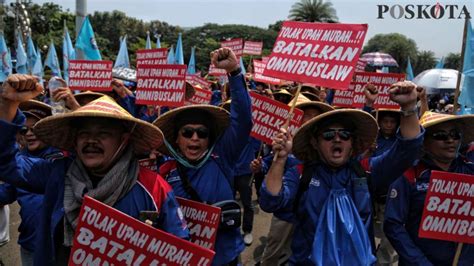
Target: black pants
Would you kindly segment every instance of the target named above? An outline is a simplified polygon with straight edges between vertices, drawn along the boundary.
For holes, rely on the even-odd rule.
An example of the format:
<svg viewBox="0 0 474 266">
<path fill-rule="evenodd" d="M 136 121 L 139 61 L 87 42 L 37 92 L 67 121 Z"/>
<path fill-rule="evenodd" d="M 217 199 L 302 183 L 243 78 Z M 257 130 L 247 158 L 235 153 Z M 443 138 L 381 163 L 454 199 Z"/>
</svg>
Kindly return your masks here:
<svg viewBox="0 0 474 266">
<path fill-rule="evenodd" d="M 253 227 L 254 209 L 252 203 L 252 188 L 250 184 L 249 184 L 251 177 L 250 173 L 249 175 L 235 176 L 234 179 L 235 190 L 239 192 L 241 201 L 244 209 L 243 216 L 242 229 L 244 233 L 251 233 Z"/>
</svg>

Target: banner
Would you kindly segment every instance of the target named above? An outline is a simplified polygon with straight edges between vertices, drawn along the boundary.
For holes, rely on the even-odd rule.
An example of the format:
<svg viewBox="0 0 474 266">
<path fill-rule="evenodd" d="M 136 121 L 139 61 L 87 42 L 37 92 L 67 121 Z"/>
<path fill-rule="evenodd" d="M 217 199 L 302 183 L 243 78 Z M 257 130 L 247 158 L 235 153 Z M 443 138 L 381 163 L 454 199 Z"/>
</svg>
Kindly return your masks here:
<svg viewBox="0 0 474 266">
<path fill-rule="evenodd" d="M 186 81 L 190 82 L 191 84 L 195 86 L 198 85 L 202 88 L 207 89 L 209 89 L 211 85 L 212 84 L 205 79 L 200 76 L 200 74 L 190 75 L 188 74 L 186 77 Z"/>
<path fill-rule="evenodd" d="M 279 131 L 286 121 L 291 108 L 289 106 L 265 96 L 260 95 L 254 92 L 250 92 L 252 103 L 252 111 L 253 127 L 250 136 L 251 136 L 268 144 L 272 144 L 272 139 Z M 303 115 L 303 111 L 299 109 L 295 108 L 288 129 L 289 132 L 294 135 L 296 131 L 300 126 Z"/>
<path fill-rule="evenodd" d="M 425 200 L 425 205 L 419 229 L 419 237 L 463 243 L 474 244 L 474 176 L 470 175 L 445 172 L 435 171 L 431 172 L 430 182 Z"/>
<path fill-rule="evenodd" d="M 261 55 L 263 46 L 263 42 L 257 42 L 249 41 L 245 41 L 244 47 L 243 50 L 243 54 L 250 55 Z"/>
<path fill-rule="evenodd" d="M 269 56 L 265 56 L 263 57 L 262 57 L 261 61 L 265 64 L 267 64 L 270 58 Z"/>
<path fill-rule="evenodd" d="M 145 49 L 137 50 L 136 54 L 137 58 L 137 67 L 141 65 L 156 65 L 167 64 L 167 56 L 168 50 L 165 48 L 158 48 L 154 49 Z"/>
<path fill-rule="evenodd" d="M 354 85 L 351 83 L 348 90 L 335 90 L 334 92 L 334 96 L 332 104 L 333 106 L 349 108 L 353 106 L 354 92 Z"/>
<path fill-rule="evenodd" d="M 178 202 L 182 210 L 190 232 L 191 243 L 192 242 L 206 249 L 215 250 L 215 242 L 221 215 L 221 209 L 210 205 L 178 197 L 177 198 Z"/>
<path fill-rule="evenodd" d="M 347 89 L 354 73 L 356 64 L 358 60 L 367 30 L 367 24 L 314 23 L 289 21 L 285 21 L 279 33 L 268 62 L 264 71 L 264 75 L 272 77 L 304 83 L 313 83 L 319 86 L 345 90 Z"/>
<path fill-rule="evenodd" d="M 143 223 L 123 213 L 85 195 L 82 205 L 69 260 L 69 265 L 210 265 L 214 254 L 212 250 L 206 249 L 185 240 L 181 239 Z"/>
<path fill-rule="evenodd" d="M 194 87 L 195 91 L 195 93 L 191 99 L 188 99 L 190 100 L 186 102 L 186 105 L 199 104 L 210 104 L 210 103 L 212 96 L 212 91 L 211 91 L 207 89 L 203 89 L 198 87 Z"/>
<path fill-rule="evenodd" d="M 112 83 L 112 69 L 113 61 L 82 60 L 69 60 L 69 88 L 72 90 L 80 90 L 103 91 L 112 91 L 111 81 Z"/>
<path fill-rule="evenodd" d="M 140 65 L 137 71 L 137 81 L 136 104 L 168 106 L 171 107 L 178 107 L 184 105 L 185 97 L 185 87 L 186 65 Z"/>
<path fill-rule="evenodd" d="M 237 39 L 233 39 L 225 41 L 221 41 L 221 48 L 227 47 L 232 49 L 237 58 L 237 59 L 243 55 L 243 39 L 239 38 Z"/>
<path fill-rule="evenodd" d="M 277 85 L 281 84 L 281 80 L 280 79 L 264 76 L 263 73 L 266 64 L 261 61 L 255 60 L 253 60 L 254 77 L 253 75 L 253 77 L 254 81 Z"/>
<path fill-rule="evenodd" d="M 139 162 L 139 166 L 144 167 L 154 172 L 158 172 L 158 167 L 155 159 L 142 159 L 137 162 Z"/>
<path fill-rule="evenodd" d="M 217 68 L 212 64 L 210 64 L 209 68 L 208 75 L 215 76 L 226 76 L 227 74 L 226 70 L 224 69 Z"/>
<path fill-rule="evenodd" d="M 376 88 L 379 94 L 374 104 L 374 109 L 399 109 L 400 105 L 390 100 L 390 96 L 388 91 L 390 86 L 394 83 L 405 80 L 405 74 L 387 73 L 363 72 L 356 72 L 352 84 L 354 88 L 354 98 L 352 107 L 357 108 L 363 108 L 365 101 L 365 95 L 363 89 L 365 85 L 369 82 L 373 84 Z"/>
<path fill-rule="evenodd" d="M 357 62 L 355 70 L 355 72 L 364 72 L 365 70 L 365 68 L 368 62 L 365 60 L 361 60 L 360 58 Z"/>
</svg>

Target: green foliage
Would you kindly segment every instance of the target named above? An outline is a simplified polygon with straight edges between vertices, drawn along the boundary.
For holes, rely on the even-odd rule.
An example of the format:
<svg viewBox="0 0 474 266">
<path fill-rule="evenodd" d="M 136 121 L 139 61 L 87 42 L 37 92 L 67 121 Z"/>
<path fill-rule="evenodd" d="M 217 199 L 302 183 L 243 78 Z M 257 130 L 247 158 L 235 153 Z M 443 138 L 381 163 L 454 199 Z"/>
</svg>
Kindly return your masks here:
<svg viewBox="0 0 474 266">
<path fill-rule="evenodd" d="M 436 64 L 437 61 L 435 56 L 433 52 L 431 51 L 419 51 L 417 55 L 417 60 L 415 64 L 413 69 L 414 73 L 415 76 L 425 70 L 434 68 Z"/>
<path fill-rule="evenodd" d="M 301 0 L 294 4 L 291 8 L 289 16 L 290 20 L 309 22 L 337 22 L 338 18 L 336 14 L 336 10 L 332 7 L 332 3 L 329 1 L 325 2 L 322 0 Z"/>
<path fill-rule="evenodd" d="M 461 57 L 460 53 L 449 53 L 445 58 L 444 68 L 459 70 L 460 70 L 461 62 Z"/>
</svg>

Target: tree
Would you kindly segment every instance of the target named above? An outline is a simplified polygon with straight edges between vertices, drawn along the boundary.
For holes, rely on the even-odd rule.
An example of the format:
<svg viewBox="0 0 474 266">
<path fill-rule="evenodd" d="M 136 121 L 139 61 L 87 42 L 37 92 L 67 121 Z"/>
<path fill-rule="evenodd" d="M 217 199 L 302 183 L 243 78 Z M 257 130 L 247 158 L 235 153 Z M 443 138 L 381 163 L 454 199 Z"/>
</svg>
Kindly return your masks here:
<svg viewBox="0 0 474 266">
<path fill-rule="evenodd" d="M 294 4 L 291 8 L 289 16 L 290 20 L 309 22 L 328 22 L 332 23 L 338 21 L 338 18 L 336 14 L 336 10 L 332 7 L 332 3 L 329 1 L 325 2 L 322 0 L 301 0 Z"/>
<path fill-rule="evenodd" d="M 413 71 L 414 69 L 414 74 L 415 76 L 425 70 L 434 68 L 434 65 L 435 67 L 437 61 L 433 51 L 420 51 L 417 56 L 415 65 Z"/>
<path fill-rule="evenodd" d="M 397 62 L 399 66 L 399 71 L 405 71 L 407 63 L 407 58 L 410 57 L 412 64 L 416 62 L 417 52 L 417 46 L 414 40 L 410 39 L 403 35 L 398 33 L 393 33 L 389 34 L 378 34 L 371 38 L 364 47 L 362 53 L 375 52 L 382 52 L 390 54 Z"/>
<path fill-rule="evenodd" d="M 444 66 L 445 68 L 459 70 L 461 65 L 461 57 L 460 53 L 449 53 L 445 58 L 445 62 Z"/>
</svg>

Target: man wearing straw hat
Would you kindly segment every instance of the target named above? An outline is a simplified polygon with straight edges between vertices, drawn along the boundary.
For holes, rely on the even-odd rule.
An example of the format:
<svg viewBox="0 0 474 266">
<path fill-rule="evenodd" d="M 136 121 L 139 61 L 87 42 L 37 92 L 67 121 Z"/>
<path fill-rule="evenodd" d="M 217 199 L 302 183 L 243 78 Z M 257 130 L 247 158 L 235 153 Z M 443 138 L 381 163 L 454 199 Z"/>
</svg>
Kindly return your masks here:
<svg viewBox="0 0 474 266">
<path fill-rule="evenodd" d="M 426 112 L 421 118 L 420 123 L 426 130 L 423 146 L 423 154 L 421 159 L 417 164 L 406 171 L 403 176 L 397 179 L 390 188 L 386 205 L 384 229 L 386 235 L 399 255 L 399 265 L 452 265 L 456 250 L 456 242 L 419 238 L 418 233 L 431 174 L 431 170 L 474 175 L 474 163 L 459 153 L 460 145 L 466 145 L 474 141 L 474 115 L 465 115 L 459 116 Z M 474 244 L 464 244 L 458 265 L 474 265 Z M 474 229 L 471 224 L 469 229 L 471 233 Z"/>
<path fill-rule="evenodd" d="M 163 130 L 166 146 L 162 146 L 158 151 L 175 158 L 160 167 L 160 173 L 171 185 L 178 196 L 209 204 L 213 204 L 234 199 L 233 183 L 234 168 L 243 148 L 247 143 L 252 126 L 251 115 L 251 101 L 245 85 L 244 77 L 240 72 L 239 62 L 230 48 L 221 48 L 211 53 L 211 61 L 215 66 L 226 70 L 228 74 L 231 95 L 230 114 L 222 108 L 209 105 L 194 105 L 177 108 L 165 113 L 153 123 Z M 245 247 L 239 227 L 224 228 L 225 224 L 220 224 L 216 240 L 216 254 L 213 261 L 213 265 L 236 265 L 240 254 Z"/>
<path fill-rule="evenodd" d="M 401 82 L 392 85 L 390 89 L 391 99 L 400 104 L 403 114 L 397 140 L 390 150 L 380 156 L 359 163 L 355 158 L 369 147 L 375 140 L 377 133 L 377 123 L 371 115 L 359 110 L 335 110 L 324 113 L 305 123 L 297 132 L 294 139 L 283 129 L 273 140 L 273 149 L 277 156 L 269 170 L 261 190 L 261 207 L 266 211 L 273 211 L 294 206 L 294 213 L 296 221 L 290 264 L 343 265 L 369 265 L 375 263 L 373 236 L 371 194 L 383 193 L 387 190 L 390 183 L 402 174 L 404 170 L 411 166 L 416 158 L 421 145 L 423 135 L 416 114 L 416 96 L 415 85 L 410 82 Z M 295 157 L 303 162 L 301 178 L 297 167 L 291 167 L 285 170 L 285 164 L 292 147 Z M 365 172 L 371 170 L 370 176 Z"/>
<path fill-rule="evenodd" d="M 162 132 L 156 127 L 133 117 L 108 96 L 102 97 L 72 112 L 44 118 L 34 126 L 34 134 L 45 143 L 63 150 L 75 151 L 75 158 L 66 158 L 50 161 L 37 158 L 21 157 L 15 143 L 15 135 L 24 123 L 25 117 L 18 109 L 19 104 L 36 96 L 44 90 L 34 76 L 17 74 L 9 76 L 3 85 L 0 100 L 0 174 L 1 180 L 30 191 L 44 194 L 44 202 L 37 232 L 37 244 L 35 252 L 35 265 L 67 265 L 80 209 L 85 194 L 137 219 L 144 214 L 149 214 L 148 219 L 155 226 L 179 237 L 188 238 L 188 231 L 171 188 L 163 179 L 156 174 L 139 166 L 134 154 L 145 152 L 160 146 L 163 140 Z"/>
</svg>

